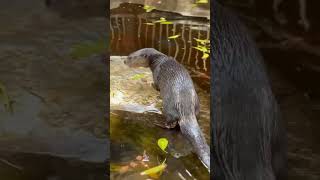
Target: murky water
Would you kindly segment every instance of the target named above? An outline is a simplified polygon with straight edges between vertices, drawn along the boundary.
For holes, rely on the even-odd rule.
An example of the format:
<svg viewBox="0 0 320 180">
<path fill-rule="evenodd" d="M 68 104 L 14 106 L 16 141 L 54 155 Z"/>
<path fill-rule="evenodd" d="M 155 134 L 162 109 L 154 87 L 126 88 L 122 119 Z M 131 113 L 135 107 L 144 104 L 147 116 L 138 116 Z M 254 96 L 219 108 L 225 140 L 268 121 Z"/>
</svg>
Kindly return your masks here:
<svg viewBox="0 0 320 180">
<path fill-rule="evenodd" d="M 313 57 L 306 54 L 291 52 L 285 52 L 281 51 L 276 53 L 268 51 L 264 51 L 264 53 L 268 62 L 271 78 L 271 83 L 280 106 L 284 121 L 287 123 L 288 139 L 288 158 L 289 170 L 288 168 L 289 179 L 296 180 L 304 179 L 307 180 L 316 180 L 320 178 L 320 148 L 319 140 L 320 136 L 319 129 L 320 125 L 319 120 L 320 113 L 319 84 L 318 74 L 311 70 L 307 67 L 301 66 L 296 62 L 303 62 L 307 56 L 308 60 L 312 60 Z"/>
</svg>

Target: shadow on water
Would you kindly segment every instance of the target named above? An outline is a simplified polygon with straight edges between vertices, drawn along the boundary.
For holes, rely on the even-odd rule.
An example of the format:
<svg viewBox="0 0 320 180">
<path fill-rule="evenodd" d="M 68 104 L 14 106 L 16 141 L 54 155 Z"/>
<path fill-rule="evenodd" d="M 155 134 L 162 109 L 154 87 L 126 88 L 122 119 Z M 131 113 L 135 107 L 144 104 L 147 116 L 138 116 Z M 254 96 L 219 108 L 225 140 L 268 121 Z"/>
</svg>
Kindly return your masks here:
<svg viewBox="0 0 320 180">
<path fill-rule="evenodd" d="M 111 105 L 110 126 L 111 153 L 110 166 L 111 170 L 110 175 L 111 179 L 124 179 L 137 180 L 149 178 L 140 175 L 141 172 L 147 169 L 158 165 L 166 159 L 167 167 L 159 179 L 209 179 L 209 173 L 194 153 L 190 144 L 181 134 L 178 128 L 169 130 L 161 128 L 154 124 L 161 124 L 165 120 L 161 112 L 162 103 L 158 91 L 154 90 L 151 85 L 153 81 L 151 72 L 149 68 L 133 69 L 129 68 L 123 63 L 123 59 L 130 53 L 136 50 L 147 47 L 152 47 L 164 53 L 173 57 L 188 69 L 196 85 L 196 90 L 200 99 L 201 109 L 199 123 L 208 141 L 210 140 L 210 129 L 209 125 L 210 113 L 209 91 L 210 69 L 209 59 L 205 60 L 202 59 L 202 53 L 196 50 L 197 43 L 193 38 L 202 39 L 209 39 L 209 32 L 210 28 L 209 19 L 202 17 L 183 16 L 177 13 L 165 11 L 155 10 L 147 13 L 142 4 L 122 3 L 118 7 L 111 9 L 110 30 L 110 47 L 111 51 L 110 74 L 110 101 Z M 157 140 L 164 137 L 169 140 L 168 154 L 163 153 L 157 144 Z M 160 19 L 165 18 L 173 24 L 151 23 Z M 138 157 L 143 155 L 148 156 L 148 161 L 142 163 Z M 168 39 L 168 36 L 180 35 L 178 38 Z"/>
</svg>

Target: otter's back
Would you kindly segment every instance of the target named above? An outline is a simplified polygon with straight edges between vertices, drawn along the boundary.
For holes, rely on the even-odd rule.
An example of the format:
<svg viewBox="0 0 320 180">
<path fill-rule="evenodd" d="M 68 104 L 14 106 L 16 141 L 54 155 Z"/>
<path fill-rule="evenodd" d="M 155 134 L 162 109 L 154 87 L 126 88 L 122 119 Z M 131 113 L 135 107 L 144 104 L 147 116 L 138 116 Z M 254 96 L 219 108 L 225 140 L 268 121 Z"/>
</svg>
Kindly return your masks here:
<svg viewBox="0 0 320 180">
<path fill-rule="evenodd" d="M 194 87 L 192 80 L 187 70 L 180 64 L 176 61 L 170 59 L 160 65 L 156 80 L 159 87 L 161 96 L 165 104 L 171 108 L 176 108 L 180 110 L 180 113 L 184 110 L 189 111 L 183 113 L 194 113 L 195 107 L 198 106 L 198 98 L 196 93 Z"/>
</svg>

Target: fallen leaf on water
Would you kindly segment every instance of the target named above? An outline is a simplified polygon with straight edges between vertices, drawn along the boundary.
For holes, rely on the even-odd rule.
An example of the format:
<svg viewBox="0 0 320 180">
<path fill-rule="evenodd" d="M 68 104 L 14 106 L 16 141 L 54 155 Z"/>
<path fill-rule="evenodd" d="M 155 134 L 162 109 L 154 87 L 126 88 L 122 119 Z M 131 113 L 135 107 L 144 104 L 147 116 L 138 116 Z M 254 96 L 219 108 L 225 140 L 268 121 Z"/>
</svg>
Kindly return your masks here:
<svg viewBox="0 0 320 180">
<path fill-rule="evenodd" d="M 168 152 L 164 150 L 167 148 L 168 144 L 168 140 L 165 138 L 161 138 L 157 140 L 159 141 L 157 143 L 160 148 L 165 152 L 167 153 Z"/>
<path fill-rule="evenodd" d="M 160 24 L 173 24 L 173 22 L 167 21 L 162 21 L 164 22 L 160 22 Z"/>
<path fill-rule="evenodd" d="M 204 46 L 199 46 L 195 47 L 192 47 L 200 51 L 206 53 L 210 51 Z"/>
<path fill-rule="evenodd" d="M 204 45 L 208 43 L 209 43 L 211 42 L 207 39 L 200 39 L 194 38 L 194 40 L 195 40 L 201 44 Z"/>
<path fill-rule="evenodd" d="M 204 4 L 208 3 L 208 0 L 197 0 L 196 3 L 199 4 Z"/>
<path fill-rule="evenodd" d="M 209 57 L 209 54 L 205 53 L 203 53 L 202 59 L 205 60 Z"/>
<path fill-rule="evenodd" d="M 159 23 L 167 21 L 166 18 L 162 17 L 158 20 L 154 22 Z"/>
<path fill-rule="evenodd" d="M 153 6 L 145 5 L 144 8 L 146 11 L 146 12 L 150 12 L 155 9 L 157 9 Z"/>
<path fill-rule="evenodd" d="M 159 165 L 152 168 L 146 170 L 140 173 L 140 175 L 151 175 L 149 176 L 156 175 L 158 173 L 162 173 L 164 169 L 165 169 L 167 165 L 165 164 L 165 160 L 163 163 Z"/>
<path fill-rule="evenodd" d="M 181 36 L 179 35 L 172 35 L 174 36 L 169 36 L 168 39 L 175 39 Z"/>
<path fill-rule="evenodd" d="M 143 24 L 150 25 L 156 25 L 153 23 L 145 23 Z"/>
</svg>

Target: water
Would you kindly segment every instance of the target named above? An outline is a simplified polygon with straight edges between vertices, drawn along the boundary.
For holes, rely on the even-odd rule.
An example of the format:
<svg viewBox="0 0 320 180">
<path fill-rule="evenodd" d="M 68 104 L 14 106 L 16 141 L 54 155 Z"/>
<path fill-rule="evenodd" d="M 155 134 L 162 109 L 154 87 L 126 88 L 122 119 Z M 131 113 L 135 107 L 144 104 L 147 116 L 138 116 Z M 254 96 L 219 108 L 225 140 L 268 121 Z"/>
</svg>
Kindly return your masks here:
<svg viewBox="0 0 320 180">
<path fill-rule="evenodd" d="M 210 69 L 210 65 L 209 58 L 205 60 L 201 58 L 203 53 L 193 47 L 197 47 L 197 41 L 193 38 L 202 39 L 210 39 L 209 35 L 210 25 L 208 17 L 199 17 L 183 16 L 179 14 L 171 12 L 155 10 L 146 14 L 143 5 L 128 3 L 124 3 L 115 9 L 111 9 L 110 20 L 110 43 L 111 55 L 127 55 L 136 50 L 147 47 L 152 47 L 166 54 L 175 58 L 179 62 L 185 65 L 190 71 L 195 80 L 205 88 L 209 89 Z M 166 18 L 166 20 L 171 22 L 174 24 L 166 24 L 156 23 L 152 25 L 145 24 L 159 20 L 161 18 Z M 180 38 L 168 39 L 168 37 L 175 35 L 180 35 Z"/>
</svg>

